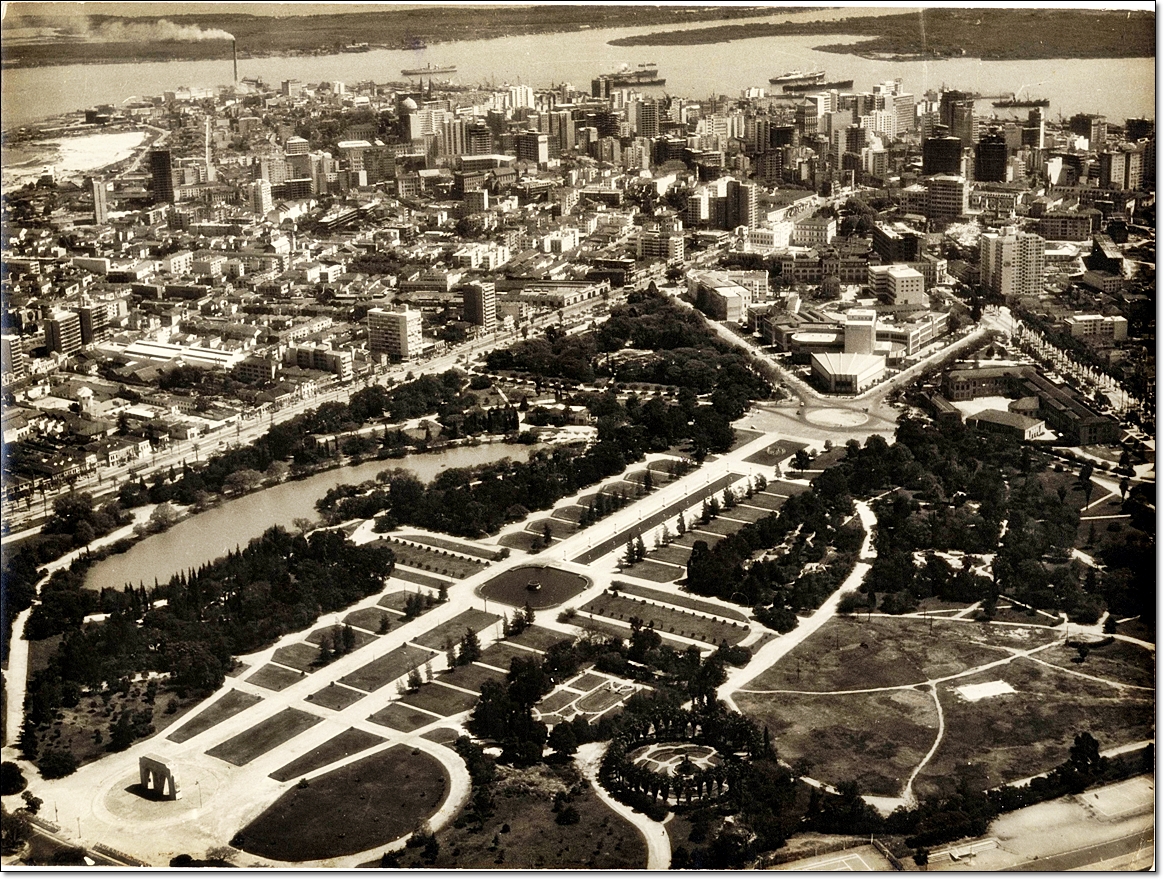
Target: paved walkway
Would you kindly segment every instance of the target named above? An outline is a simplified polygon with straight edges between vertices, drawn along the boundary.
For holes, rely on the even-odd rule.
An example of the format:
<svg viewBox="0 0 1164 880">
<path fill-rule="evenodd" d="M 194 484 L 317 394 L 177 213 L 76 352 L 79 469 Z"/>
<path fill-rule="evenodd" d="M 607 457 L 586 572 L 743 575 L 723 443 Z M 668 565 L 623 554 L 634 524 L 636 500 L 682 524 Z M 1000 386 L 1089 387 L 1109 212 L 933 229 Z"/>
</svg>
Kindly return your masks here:
<svg viewBox="0 0 1164 880">
<path fill-rule="evenodd" d="M 574 759 L 583 776 L 589 780 L 601 800 L 616 813 L 631 822 L 644 837 L 648 849 L 647 870 L 666 870 L 670 868 L 671 854 L 671 843 L 665 825 L 651 819 L 644 814 L 633 810 L 610 796 L 598 782 L 598 771 L 608 743 L 589 743 L 580 745 Z"/>
</svg>

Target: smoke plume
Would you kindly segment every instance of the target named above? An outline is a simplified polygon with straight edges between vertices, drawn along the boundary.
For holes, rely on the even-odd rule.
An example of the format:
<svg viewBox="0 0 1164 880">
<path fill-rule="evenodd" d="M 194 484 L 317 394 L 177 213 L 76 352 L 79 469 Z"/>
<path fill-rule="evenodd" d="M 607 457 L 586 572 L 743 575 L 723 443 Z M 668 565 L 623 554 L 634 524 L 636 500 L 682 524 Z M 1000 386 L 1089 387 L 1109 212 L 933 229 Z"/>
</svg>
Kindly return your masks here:
<svg viewBox="0 0 1164 880">
<path fill-rule="evenodd" d="M 90 23 L 86 36 L 92 42 L 198 42 L 216 40 L 234 40 L 233 35 L 221 29 L 204 29 L 190 25 L 180 25 L 165 19 L 150 22 L 105 21 L 95 25 Z"/>
</svg>

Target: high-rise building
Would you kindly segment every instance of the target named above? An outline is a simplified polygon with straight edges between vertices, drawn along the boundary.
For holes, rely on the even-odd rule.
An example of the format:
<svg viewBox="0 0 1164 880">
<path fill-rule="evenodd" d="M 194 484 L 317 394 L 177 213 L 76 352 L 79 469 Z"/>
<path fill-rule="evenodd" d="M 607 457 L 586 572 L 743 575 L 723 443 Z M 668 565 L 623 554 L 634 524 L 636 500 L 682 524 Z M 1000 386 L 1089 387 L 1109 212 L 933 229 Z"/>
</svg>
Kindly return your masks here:
<svg viewBox="0 0 1164 880">
<path fill-rule="evenodd" d="M 965 177 L 949 175 L 937 175 L 927 180 L 927 204 L 926 217 L 936 226 L 942 226 L 955 220 L 966 213 L 969 207 L 969 189 Z"/>
<path fill-rule="evenodd" d="M 250 184 L 250 207 L 252 212 L 261 217 L 266 215 L 272 208 L 272 187 L 268 181 L 260 179 Z"/>
<path fill-rule="evenodd" d="M 980 275 L 982 288 L 985 292 L 1008 299 L 1025 296 L 1037 296 L 1043 292 L 1043 277 L 1045 262 L 1045 240 L 1036 234 L 1017 231 L 1015 227 L 1005 227 L 998 232 L 983 233 L 980 240 Z"/>
<path fill-rule="evenodd" d="M 46 347 L 51 351 L 59 352 L 67 356 L 79 351 L 82 347 L 81 322 L 78 314 L 68 311 L 58 311 L 45 322 Z"/>
<path fill-rule="evenodd" d="M 77 310 L 80 322 L 80 336 L 82 345 L 105 342 L 109 337 L 109 305 L 103 301 L 92 304 L 82 305 Z"/>
<path fill-rule="evenodd" d="M 108 193 L 106 181 L 102 178 L 95 177 L 90 179 L 90 183 L 94 204 L 94 221 L 96 225 L 104 225 L 108 219 L 108 203 L 107 199 Z"/>
<path fill-rule="evenodd" d="M 1137 141 L 1149 137 L 1154 131 L 1154 122 L 1144 118 L 1130 118 L 1126 120 L 1125 129 L 1125 135 L 1129 141 Z"/>
<path fill-rule="evenodd" d="M 1037 107 L 1029 111 L 1027 124 L 1024 128 L 1022 134 L 1022 145 L 1040 150 L 1046 148 L 1045 127 L 1045 113 L 1043 108 Z"/>
<path fill-rule="evenodd" d="M 1007 178 L 1007 163 L 1008 151 L 1005 137 L 995 129 L 981 138 L 977 144 L 975 160 L 975 179 L 979 181 L 994 182 L 1004 182 Z"/>
<path fill-rule="evenodd" d="M 376 308 L 368 310 L 369 351 L 375 354 L 384 354 L 395 360 L 407 361 L 418 357 L 423 347 L 423 333 L 422 314 L 418 311 L 411 311 L 406 308 L 402 311 L 392 311 Z"/>
<path fill-rule="evenodd" d="M 462 290 L 463 310 L 462 319 L 481 328 L 483 333 L 491 333 L 496 329 L 497 319 L 497 304 L 495 286 L 492 282 L 476 282 L 465 286 Z"/>
<path fill-rule="evenodd" d="M 873 249 L 885 263 L 911 262 L 921 261 L 924 248 L 924 236 L 901 224 L 876 223 L 873 228 L 872 239 Z"/>
<path fill-rule="evenodd" d="M 535 131 L 527 131 L 516 134 L 514 140 L 516 153 L 518 160 L 543 165 L 549 161 L 549 154 L 548 135 Z"/>
<path fill-rule="evenodd" d="M 942 93 L 939 108 L 940 122 L 948 127 L 950 135 L 959 139 L 964 148 L 971 148 L 978 139 L 973 96 L 967 93 L 951 90 Z"/>
<path fill-rule="evenodd" d="M 173 203 L 175 191 L 174 186 L 174 171 L 170 149 L 153 149 L 150 154 L 151 184 L 152 195 L 154 203 Z"/>
<path fill-rule="evenodd" d="M 14 380 L 19 380 L 25 376 L 27 368 L 22 341 L 18 334 L 7 334 L 0 335 L 0 373 L 6 378 L 10 374 Z"/>
<path fill-rule="evenodd" d="M 959 174 L 961 169 L 962 143 L 957 137 L 935 137 L 926 139 L 923 143 L 923 175 L 944 174 Z"/>
<path fill-rule="evenodd" d="M 646 99 L 638 103 L 636 127 L 636 132 L 640 137 L 653 138 L 659 135 L 660 108 L 657 99 Z"/>
<path fill-rule="evenodd" d="M 846 314 L 844 324 L 844 354 L 872 354 L 875 346 L 876 338 L 877 312 L 873 310 L 853 309 Z"/>
<path fill-rule="evenodd" d="M 1107 128 L 1106 117 L 1100 115 L 1080 113 L 1071 117 L 1069 121 L 1069 128 L 1072 133 L 1089 140 L 1089 149 L 1099 151 L 1105 148 L 1107 137 Z"/>
</svg>

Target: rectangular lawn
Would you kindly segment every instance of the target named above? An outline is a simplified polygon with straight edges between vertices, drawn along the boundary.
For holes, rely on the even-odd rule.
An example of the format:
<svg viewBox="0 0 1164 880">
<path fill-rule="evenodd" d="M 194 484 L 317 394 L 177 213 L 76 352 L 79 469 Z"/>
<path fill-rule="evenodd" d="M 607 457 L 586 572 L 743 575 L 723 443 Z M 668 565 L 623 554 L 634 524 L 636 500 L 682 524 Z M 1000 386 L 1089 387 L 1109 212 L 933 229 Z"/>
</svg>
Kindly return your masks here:
<svg viewBox="0 0 1164 880">
<path fill-rule="evenodd" d="M 419 692 L 405 696 L 401 699 L 402 704 L 426 710 L 442 716 L 454 715 L 472 708 L 478 701 L 478 695 L 465 692 L 433 681 L 422 686 Z"/>
<path fill-rule="evenodd" d="M 355 728 L 348 729 L 269 775 L 273 779 L 283 782 L 302 777 L 307 774 L 386 741 L 384 738 Z"/>
<path fill-rule="evenodd" d="M 322 718 L 294 708 L 289 707 L 243 732 L 208 750 L 207 754 L 238 766 L 243 766 L 261 755 L 286 742 L 320 722 Z"/>
<path fill-rule="evenodd" d="M 387 685 L 420 666 L 437 653 L 418 647 L 404 645 L 378 658 L 340 679 L 341 683 L 367 692 L 371 692 Z"/>
<path fill-rule="evenodd" d="M 367 719 L 376 724 L 408 733 L 440 720 L 440 716 L 407 706 L 399 702 L 395 702 L 371 716 Z"/>
<path fill-rule="evenodd" d="M 314 668 L 314 664 L 319 658 L 319 646 L 305 643 L 296 643 L 276 649 L 273 655 L 273 659 L 276 663 L 302 671 L 309 671 Z"/>
<path fill-rule="evenodd" d="M 217 700 L 204 708 L 179 728 L 168 735 L 166 739 L 178 743 L 182 743 L 261 701 L 259 696 L 236 690 L 230 690 Z"/>
<path fill-rule="evenodd" d="M 437 680 L 463 688 L 480 692 L 481 686 L 485 681 L 499 681 L 505 678 L 506 674 L 474 663 L 464 666 L 458 667 L 438 675 Z"/>
<path fill-rule="evenodd" d="M 273 664 L 266 664 L 246 679 L 250 683 L 275 691 L 279 691 L 302 680 L 304 673 Z"/>
<path fill-rule="evenodd" d="M 344 709 L 365 696 L 363 692 L 337 684 L 330 684 L 325 688 L 310 695 L 307 701 L 338 711 Z"/>
<path fill-rule="evenodd" d="M 468 629 L 476 633 L 499 620 L 501 616 L 471 608 L 462 612 L 446 622 L 412 640 L 415 643 L 435 650 L 444 651 L 451 645 L 457 645 Z"/>
</svg>

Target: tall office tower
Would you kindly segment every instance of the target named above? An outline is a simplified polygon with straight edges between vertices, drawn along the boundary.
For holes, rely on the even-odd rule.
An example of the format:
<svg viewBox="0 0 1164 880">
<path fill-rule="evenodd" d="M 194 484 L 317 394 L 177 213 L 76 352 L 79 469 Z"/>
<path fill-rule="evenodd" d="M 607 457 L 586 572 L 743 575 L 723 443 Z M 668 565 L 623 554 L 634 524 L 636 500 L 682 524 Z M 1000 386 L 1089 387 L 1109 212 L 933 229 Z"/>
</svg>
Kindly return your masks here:
<svg viewBox="0 0 1164 880">
<path fill-rule="evenodd" d="M 261 217 L 265 216 L 273 207 L 271 183 L 260 179 L 250 184 L 250 208 L 253 213 Z"/>
<path fill-rule="evenodd" d="M 100 343 L 108 340 L 110 334 L 109 325 L 109 305 L 103 301 L 98 303 L 82 305 L 77 310 L 80 323 L 80 334 L 82 346 L 92 343 Z"/>
<path fill-rule="evenodd" d="M 465 286 L 462 290 L 463 308 L 463 320 L 482 328 L 483 333 L 491 333 L 496 329 L 497 319 L 497 304 L 494 282 L 476 282 Z"/>
<path fill-rule="evenodd" d="M 893 111 L 896 116 L 896 127 L 897 135 L 900 136 L 906 132 L 916 131 L 918 125 L 917 106 L 913 95 L 908 93 L 898 93 L 893 96 Z"/>
<path fill-rule="evenodd" d="M 834 164 L 839 165 L 842 157 L 847 153 L 858 155 L 867 143 L 867 130 L 861 126 L 849 124 L 843 128 L 836 128 L 832 133 L 830 151 Z"/>
<path fill-rule="evenodd" d="M 480 120 L 475 120 L 467 126 L 466 134 L 467 144 L 467 155 L 481 155 L 491 153 L 493 148 L 493 134 L 489 126 Z"/>
<path fill-rule="evenodd" d="M 989 182 L 1004 182 L 1007 178 L 1007 165 L 1008 151 L 1005 137 L 995 129 L 981 138 L 977 144 L 975 162 L 975 180 Z"/>
<path fill-rule="evenodd" d="M 438 151 L 440 156 L 444 158 L 451 158 L 465 154 L 467 142 L 467 122 L 462 118 L 454 118 L 442 122 L 438 138 Z"/>
<path fill-rule="evenodd" d="M 27 369 L 22 341 L 18 334 L 2 334 L 0 338 L 0 373 L 6 378 L 10 373 L 14 380 L 19 380 L 25 376 Z"/>
<path fill-rule="evenodd" d="M 1023 128 L 1022 137 L 1022 145 L 1036 149 L 1042 149 L 1046 148 L 1045 125 L 1045 113 L 1043 108 L 1037 107 L 1031 109 L 1028 113 L 1027 125 Z"/>
<path fill-rule="evenodd" d="M 534 90 L 529 85 L 517 85 L 509 87 L 507 97 L 507 107 L 512 109 L 523 108 L 534 108 L 535 104 L 534 95 Z"/>
<path fill-rule="evenodd" d="M 543 165 L 549 161 L 548 135 L 535 131 L 517 133 L 514 138 L 517 158 L 518 160 Z"/>
<path fill-rule="evenodd" d="M 638 103 L 637 110 L 636 133 L 641 137 L 653 138 L 659 135 L 659 128 L 660 112 L 658 102 L 654 99 L 646 99 Z"/>
<path fill-rule="evenodd" d="M 998 232 L 984 233 L 980 240 L 980 279 L 984 291 L 1010 300 L 1019 297 L 1040 295 L 1043 290 L 1043 277 L 1045 262 L 1045 240 L 1036 234 L 1017 231 L 1015 227 L 1005 227 Z"/>
<path fill-rule="evenodd" d="M 974 113 L 974 101 L 971 95 L 958 91 L 948 91 L 942 93 L 939 110 L 941 122 L 949 128 L 950 135 L 959 139 L 965 149 L 972 147 L 977 140 L 977 125 Z"/>
<path fill-rule="evenodd" d="M 55 312 L 45 323 L 46 347 L 51 351 L 59 352 L 65 355 L 71 355 L 82 348 L 81 324 L 79 315 L 69 311 Z"/>
<path fill-rule="evenodd" d="M 108 203 L 107 199 L 108 193 L 106 181 L 102 178 L 95 177 L 90 179 L 90 184 L 93 197 L 94 207 L 94 221 L 96 225 L 103 225 L 107 222 L 108 216 Z"/>
<path fill-rule="evenodd" d="M 810 142 L 816 139 L 820 124 L 817 105 L 809 101 L 803 101 L 796 105 L 794 111 L 794 126 L 800 133 L 802 142 Z"/>
<path fill-rule="evenodd" d="M 956 175 L 960 173 L 962 153 L 962 143 L 957 137 L 936 137 L 926 139 L 923 143 L 923 175 L 944 174 L 951 174 Z"/>
<path fill-rule="evenodd" d="M 288 156 L 306 154 L 310 151 L 310 144 L 308 140 L 298 136 L 292 136 L 286 139 L 284 151 Z"/>
<path fill-rule="evenodd" d="M 1154 132 L 1154 122 L 1144 118 L 1130 118 L 1126 120 L 1125 129 L 1125 135 L 1129 141 L 1136 141 L 1147 138 Z"/>
<path fill-rule="evenodd" d="M 742 183 L 730 178 L 722 190 L 725 208 L 725 224 L 723 228 L 733 229 L 742 225 L 753 229 L 757 224 L 757 187 L 753 184 Z"/>
<path fill-rule="evenodd" d="M 169 149 L 153 149 L 150 154 L 151 184 L 152 195 L 154 203 L 174 203 L 174 177 L 171 153 Z"/>
<path fill-rule="evenodd" d="M 556 110 L 549 114 L 549 129 L 552 143 L 556 138 L 557 143 L 556 152 L 570 152 L 574 150 L 576 145 L 575 127 L 572 112 L 568 110 Z"/>
<path fill-rule="evenodd" d="M 1089 149 L 1099 151 L 1105 148 L 1107 136 L 1107 125 L 1105 116 L 1081 113 L 1072 116 L 1069 121 L 1069 130 L 1074 134 L 1089 139 Z"/>
<path fill-rule="evenodd" d="M 936 226 L 943 226 L 963 216 L 968 210 L 969 188 L 965 177 L 948 175 L 937 175 L 927 180 L 927 204 L 926 217 Z"/>
<path fill-rule="evenodd" d="M 422 315 L 420 311 L 411 311 L 406 308 L 402 311 L 390 311 L 378 308 L 370 309 L 367 315 L 369 339 L 369 351 L 375 354 L 385 354 L 392 359 L 406 361 L 418 357 L 423 346 Z"/>
<path fill-rule="evenodd" d="M 875 310 L 853 309 L 846 313 L 843 333 L 845 354 L 872 354 L 875 346 L 876 338 L 877 314 Z"/>
<path fill-rule="evenodd" d="M 259 177 L 274 186 L 284 183 L 288 178 L 288 171 L 286 159 L 282 155 L 274 154 L 259 156 Z"/>
</svg>

